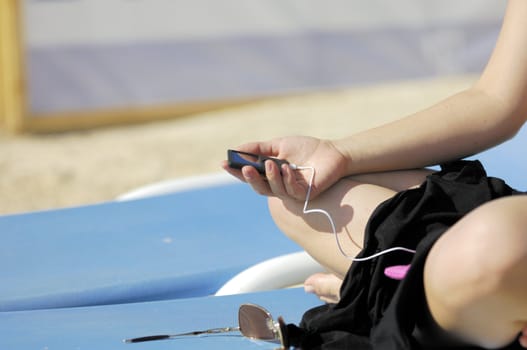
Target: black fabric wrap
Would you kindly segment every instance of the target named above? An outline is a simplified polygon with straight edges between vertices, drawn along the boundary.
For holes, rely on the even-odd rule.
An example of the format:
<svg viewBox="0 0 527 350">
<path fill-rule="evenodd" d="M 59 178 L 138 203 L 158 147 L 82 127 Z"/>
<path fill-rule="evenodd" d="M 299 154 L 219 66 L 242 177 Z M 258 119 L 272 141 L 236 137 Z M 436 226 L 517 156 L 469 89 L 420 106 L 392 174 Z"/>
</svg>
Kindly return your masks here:
<svg viewBox="0 0 527 350">
<path fill-rule="evenodd" d="M 378 258 L 364 262 L 354 262 L 347 273 L 341 291 L 340 303 L 323 305 L 306 311 L 299 326 L 291 324 L 287 326 L 291 344 L 302 349 L 312 349 L 397 350 L 446 348 L 465 349 L 479 349 L 472 346 L 459 343 L 448 338 L 435 323 L 428 310 L 424 294 L 423 275 L 424 264 L 430 248 L 445 231 L 470 211 L 486 202 L 500 197 L 520 194 L 499 178 L 488 177 L 479 161 L 457 161 L 441 165 L 441 170 L 428 176 L 420 187 L 401 192 L 383 203 L 374 211 L 366 228 L 365 247 L 358 257 L 366 257 L 389 248 L 399 246 L 418 250 L 415 255 L 401 251 L 385 254 Z M 402 282 L 390 279 L 384 275 L 384 269 L 389 266 L 411 264 L 411 268 Z M 505 349 L 521 349 L 516 341 Z"/>
</svg>

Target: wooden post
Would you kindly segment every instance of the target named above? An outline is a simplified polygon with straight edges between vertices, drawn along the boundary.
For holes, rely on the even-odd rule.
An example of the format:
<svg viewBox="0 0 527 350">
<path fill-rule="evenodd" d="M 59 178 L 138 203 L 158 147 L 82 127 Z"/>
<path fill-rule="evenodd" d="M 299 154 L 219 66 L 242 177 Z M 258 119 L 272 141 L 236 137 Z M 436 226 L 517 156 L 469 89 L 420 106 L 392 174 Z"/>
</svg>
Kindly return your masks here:
<svg viewBox="0 0 527 350">
<path fill-rule="evenodd" d="M 26 108 L 25 83 L 23 45 L 21 19 L 21 6 L 22 1 L 16 0 L 0 0 L 0 125 L 8 131 L 14 133 L 22 131 L 24 127 L 24 120 Z"/>
</svg>

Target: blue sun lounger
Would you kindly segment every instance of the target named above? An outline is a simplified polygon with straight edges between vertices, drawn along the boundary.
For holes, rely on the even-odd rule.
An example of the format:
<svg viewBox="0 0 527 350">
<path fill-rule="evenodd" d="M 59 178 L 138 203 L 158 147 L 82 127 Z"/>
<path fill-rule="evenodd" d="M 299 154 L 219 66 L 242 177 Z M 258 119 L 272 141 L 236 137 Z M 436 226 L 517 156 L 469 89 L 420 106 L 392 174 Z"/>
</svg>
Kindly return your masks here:
<svg viewBox="0 0 527 350">
<path fill-rule="evenodd" d="M 240 183 L 224 185 L 135 200 L 105 203 L 81 207 L 4 216 L 0 216 L 0 311 L 51 308 L 123 303 L 212 295 L 229 279 L 245 269 L 267 259 L 298 251 L 299 247 L 283 236 L 275 226 L 268 213 L 265 198 L 256 195 L 246 186 Z"/>
<path fill-rule="evenodd" d="M 227 283 L 249 269 L 252 274 L 270 281 L 290 264 L 281 260 L 275 261 L 264 274 L 261 269 L 250 270 L 251 266 L 280 256 L 298 253 L 299 247 L 281 234 L 268 214 L 265 198 L 257 195 L 242 183 L 229 182 L 165 195 L 72 208 L 4 216 L 0 216 L 0 281 L 0 311 L 6 311 L 116 304 L 213 295 Z M 487 167 L 489 175 L 503 177 L 514 187 L 525 190 L 527 168 L 524 153 L 527 148 L 527 130 L 523 129 L 515 139 L 477 156 Z"/>
<path fill-rule="evenodd" d="M 276 349 L 278 344 L 252 340 L 242 337 L 238 332 L 207 336 L 199 336 L 148 342 L 127 344 L 122 341 L 127 338 L 161 334 L 170 334 L 234 326 L 238 324 L 237 316 L 238 308 L 243 302 L 261 305 L 269 311 L 275 319 L 281 315 L 287 323 L 298 323 L 303 313 L 310 308 L 320 304 L 316 297 L 305 294 L 303 290 L 297 288 L 265 292 L 217 297 L 208 297 L 128 304 L 11 312 L 0 313 L 0 348 L 13 350 L 24 349 L 72 350 L 77 349 L 115 350 L 166 349 L 233 349 Z"/>
<path fill-rule="evenodd" d="M 0 265 L 6 267 L 0 270 L 3 283 L 0 289 L 0 311 L 124 303 L 212 295 L 238 273 L 258 263 L 285 254 L 295 253 L 300 249 L 283 236 L 274 225 L 267 212 L 265 199 L 256 195 L 244 184 L 231 182 L 214 186 L 122 202 L 113 202 L 81 207 L 5 216 L 0 217 Z M 524 188 L 527 165 L 521 160 L 527 145 L 527 132 L 523 129 L 515 139 L 477 156 L 486 166 L 490 175 L 504 177 L 513 187 Z"/>
</svg>

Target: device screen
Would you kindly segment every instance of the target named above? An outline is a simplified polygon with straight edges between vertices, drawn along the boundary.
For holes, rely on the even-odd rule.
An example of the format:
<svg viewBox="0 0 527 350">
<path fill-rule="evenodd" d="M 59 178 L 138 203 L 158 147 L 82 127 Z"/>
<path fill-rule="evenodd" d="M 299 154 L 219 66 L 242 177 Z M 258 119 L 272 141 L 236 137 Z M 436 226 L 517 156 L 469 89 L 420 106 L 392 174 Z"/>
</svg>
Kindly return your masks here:
<svg viewBox="0 0 527 350">
<path fill-rule="evenodd" d="M 252 166 L 261 174 L 265 174 L 265 168 L 264 161 L 269 158 L 260 156 L 255 154 L 244 152 L 232 150 L 228 150 L 228 160 L 230 168 L 240 169 L 244 166 L 248 165 Z"/>
<path fill-rule="evenodd" d="M 231 149 L 230 154 L 230 160 L 240 164 L 256 166 L 259 164 L 260 157 L 259 156 L 254 154 L 237 151 L 232 151 Z"/>
<path fill-rule="evenodd" d="M 232 150 L 228 150 L 228 162 L 230 167 L 233 168 L 240 169 L 244 166 L 249 165 L 254 167 L 261 174 L 265 174 L 265 166 L 264 162 L 267 160 L 271 160 L 275 162 L 279 167 L 282 164 L 288 164 L 287 161 L 275 158 L 258 155 L 250 153 Z"/>
</svg>

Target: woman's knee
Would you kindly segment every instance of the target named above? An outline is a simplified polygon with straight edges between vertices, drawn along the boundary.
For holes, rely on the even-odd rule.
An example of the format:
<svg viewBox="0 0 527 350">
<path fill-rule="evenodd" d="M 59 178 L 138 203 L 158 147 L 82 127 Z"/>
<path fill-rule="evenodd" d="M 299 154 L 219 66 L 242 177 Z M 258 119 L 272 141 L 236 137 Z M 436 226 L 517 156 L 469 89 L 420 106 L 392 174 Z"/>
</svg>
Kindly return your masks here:
<svg viewBox="0 0 527 350">
<path fill-rule="evenodd" d="M 425 288 L 430 308 L 437 322 L 448 330 L 457 330 L 468 335 L 473 334 L 483 339 L 487 337 L 488 343 L 505 341 L 515 333 L 514 321 L 527 320 L 527 302 L 523 300 L 527 292 L 527 284 L 523 276 L 527 276 L 527 196 L 506 198 L 487 203 L 470 213 L 441 237 L 431 250 L 425 266 Z"/>
<path fill-rule="evenodd" d="M 268 205 L 270 213 L 273 219 L 276 224 L 285 235 L 292 239 L 296 241 L 298 237 L 295 237 L 299 234 L 298 225 L 298 219 L 294 217 L 300 214 L 302 212 L 298 212 L 301 208 L 293 208 L 299 204 L 293 202 L 287 205 L 281 199 L 274 197 L 268 197 Z"/>
<path fill-rule="evenodd" d="M 478 249 L 475 253 L 477 259 L 485 268 L 485 275 L 496 275 L 496 289 L 507 287 L 511 274 L 520 269 L 527 273 L 527 196 L 515 196 L 504 198 L 490 202 L 474 212 L 470 219 L 477 228 L 472 238 Z"/>
<path fill-rule="evenodd" d="M 308 212 L 304 213 L 304 202 L 289 199 L 269 198 L 269 208 L 274 221 L 283 233 L 298 244 L 327 269 L 341 277 L 345 275 L 351 262 L 349 258 L 355 256 L 362 249 L 365 227 L 373 211 L 380 203 L 393 196 L 394 191 L 379 186 L 361 183 L 348 179 L 342 179 L 310 202 L 307 207 Z M 317 210 L 309 212 L 312 208 Z"/>
<path fill-rule="evenodd" d="M 324 235 L 333 234 L 333 226 L 338 234 L 357 236 L 361 242 L 366 225 L 372 213 L 379 204 L 394 195 L 395 191 L 376 185 L 359 182 L 346 178 L 339 181 L 327 190 L 314 199 L 310 201 L 307 207 L 308 212 L 304 212 L 305 202 L 292 199 L 269 198 L 269 207 L 271 215 L 278 226 L 286 235 L 294 239 L 299 238 L 303 239 L 307 235 Z M 318 210 L 309 212 L 312 208 Z M 322 214 L 324 210 L 327 215 Z"/>
<path fill-rule="evenodd" d="M 441 264 L 446 264 L 445 258 L 450 258 L 453 264 L 459 263 L 458 268 L 450 271 L 465 271 L 470 272 L 475 280 L 484 279 L 491 276 L 496 276 L 495 284 L 501 284 L 501 277 L 505 276 L 526 261 L 527 257 L 527 197 L 508 197 L 490 202 L 476 209 L 451 228 L 438 242 L 432 249 L 429 259 L 437 258 Z"/>
</svg>

